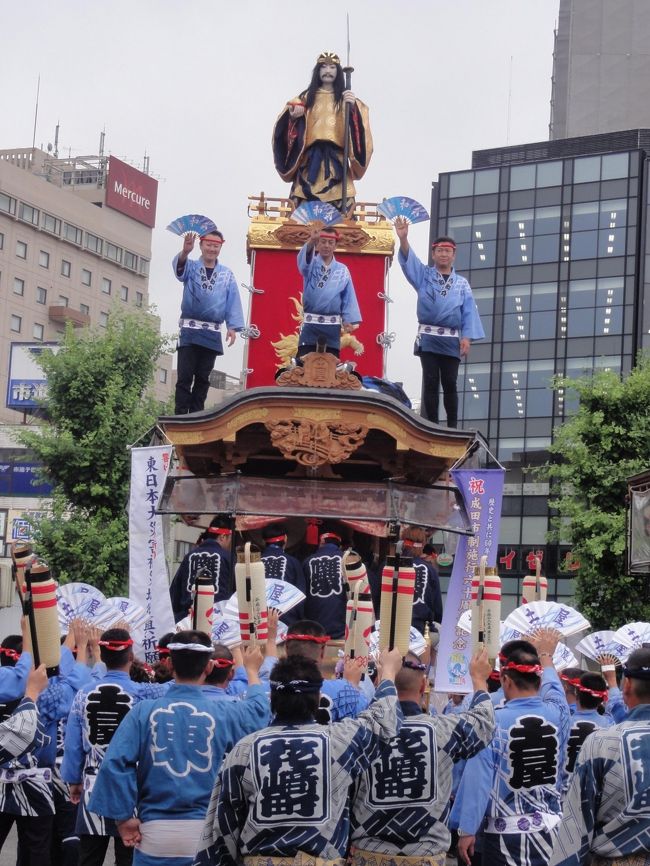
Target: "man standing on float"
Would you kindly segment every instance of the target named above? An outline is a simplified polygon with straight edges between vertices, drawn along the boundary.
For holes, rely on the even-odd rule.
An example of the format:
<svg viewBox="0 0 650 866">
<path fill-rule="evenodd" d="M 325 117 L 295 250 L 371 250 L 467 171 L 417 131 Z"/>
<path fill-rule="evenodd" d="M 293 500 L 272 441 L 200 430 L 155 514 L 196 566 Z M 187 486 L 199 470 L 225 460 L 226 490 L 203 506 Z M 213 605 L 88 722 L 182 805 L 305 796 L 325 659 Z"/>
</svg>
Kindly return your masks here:
<svg viewBox="0 0 650 866">
<path fill-rule="evenodd" d="M 472 340 L 484 339 L 485 335 L 469 283 L 455 272 L 453 265 L 457 246 L 451 237 L 437 237 L 432 246 L 433 267 L 424 266 L 411 248 L 408 239 L 409 223 L 399 216 L 394 224 L 400 243 L 398 259 L 405 277 L 417 292 L 418 333 L 414 353 L 420 357 L 423 372 L 421 410 L 422 416 L 434 423 L 439 423 L 439 388 L 441 383 L 448 427 L 457 427 L 458 419 L 457 379 L 460 360 L 468 357 Z"/>
<path fill-rule="evenodd" d="M 319 200 L 330 203 L 341 211 L 343 196 L 342 190 L 345 134 L 345 105 L 350 105 L 349 124 L 349 153 L 345 200 L 347 213 L 353 212 L 355 191 L 353 180 L 361 178 L 367 169 L 373 150 L 368 108 L 349 90 L 345 89 L 344 75 L 338 55 L 331 52 L 322 52 L 318 59 L 308 88 L 287 103 L 276 123 L 272 140 L 275 166 L 282 180 L 292 182 L 290 197 L 296 206 L 305 201 Z"/>
</svg>

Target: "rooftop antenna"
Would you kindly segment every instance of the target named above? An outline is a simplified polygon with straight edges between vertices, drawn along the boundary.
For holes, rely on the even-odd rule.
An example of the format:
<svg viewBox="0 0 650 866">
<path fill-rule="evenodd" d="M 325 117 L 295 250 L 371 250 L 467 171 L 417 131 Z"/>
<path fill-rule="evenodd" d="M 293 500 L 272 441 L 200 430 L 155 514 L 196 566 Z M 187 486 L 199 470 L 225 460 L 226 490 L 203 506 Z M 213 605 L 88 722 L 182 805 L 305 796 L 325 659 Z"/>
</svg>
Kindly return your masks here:
<svg viewBox="0 0 650 866">
<path fill-rule="evenodd" d="M 149 174 L 150 157 L 147 154 L 146 149 L 144 153 L 143 164 L 143 169 L 144 173 Z"/>
<path fill-rule="evenodd" d="M 54 150 L 54 158 L 57 159 L 59 158 L 59 153 L 58 148 L 59 140 L 60 122 L 58 121 L 55 129 Z"/>
<path fill-rule="evenodd" d="M 512 79 L 513 59 L 513 55 L 510 56 L 509 75 L 508 95 L 507 114 L 506 145 L 509 145 L 510 134 L 511 116 L 512 90 Z"/>
<path fill-rule="evenodd" d="M 32 149 L 35 149 L 35 144 L 37 123 L 38 109 L 39 104 L 40 84 L 40 74 L 39 72 L 37 83 L 37 89 L 35 105 L 34 124 L 33 128 L 33 132 Z"/>
<path fill-rule="evenodd" d="M 99 145 L 99 156 L 102 157 L 104 156 L 105 134 L 105 127 L 100 134 Z"/>
</svg>

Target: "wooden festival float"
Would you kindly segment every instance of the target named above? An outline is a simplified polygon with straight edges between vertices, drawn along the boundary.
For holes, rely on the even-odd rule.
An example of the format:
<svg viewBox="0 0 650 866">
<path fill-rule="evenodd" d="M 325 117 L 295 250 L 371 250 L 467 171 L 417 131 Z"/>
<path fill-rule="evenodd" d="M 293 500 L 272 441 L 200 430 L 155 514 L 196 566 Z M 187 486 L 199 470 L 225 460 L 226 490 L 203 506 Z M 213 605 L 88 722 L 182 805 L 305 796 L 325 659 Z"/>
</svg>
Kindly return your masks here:
<svg viewBox="0 0 650 866">
<path fill-rule="evenodd" d="M 189 523 L 205 527 L 214 515 L 228 516 L 245 541 L 261 542 L 258 530 L 269 522 L 281 520 L 288 526 L 289 550 L 299 555 L 311 552 L 305 545 L 317 543 L 314 523 L 343 523 L 357 550 L 372 551 L 379 558 L 394 556 L 400 525 L 412 525 L 469 535 L 473 533 L 461 494 L 448 478 L 453 466 L 477 467 L 486 443 L 477 431 L 452 429 L 430 423 L 393 397 L 363 387 L 360 377 L 344 362 L 355 359 L 362 374 L 382 377 L 391 336 L 386 333 L 387 271 L 394 249 L 391 224 L 368 205 L 357 205 L 357 219 L 337 225 L 341 238 L 335 255 L 351 269 L 364 321 L 347 350 L 343 347 L 340 361 L 332 354 L 318 351 L 304 357 L 304 367 L 293 364 L 300 321 L 301 278 L 296 266 L 296 253 L 308 238 L 308 228 L 289 221 L 290 205 L 282 199 L 270 204 L 262 195 L 252 207 L 248 244 L 252 280 L 246 355 L 247 387 L 210 411 L 159 418 L 159 426 L 174 447 L 176 457 L 158 508 L 161 513 L 179 515 Z"/>
</svg>

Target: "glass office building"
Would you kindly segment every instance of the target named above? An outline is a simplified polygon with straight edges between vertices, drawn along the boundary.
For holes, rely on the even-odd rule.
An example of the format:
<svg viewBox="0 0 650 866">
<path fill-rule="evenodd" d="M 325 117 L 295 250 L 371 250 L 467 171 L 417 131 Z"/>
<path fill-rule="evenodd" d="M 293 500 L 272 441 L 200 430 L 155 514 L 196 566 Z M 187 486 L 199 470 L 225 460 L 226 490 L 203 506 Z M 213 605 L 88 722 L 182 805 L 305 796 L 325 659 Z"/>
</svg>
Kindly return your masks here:
<svg viewBox="0 0 650 866">
<path fill-rule="evenodd" d="M 650 319 L 644 306 L 645 286 L 646 213 L 649 201 L 646 150 L 650 155 L 650 129 L 632 131 L 474 152 L 472 170 L 443 174 L 433 189 L 431 235 L 449 234 L 458 242 L 456 269 L 470 280 L 488 339 L 473 346 L 468 363 L 461 365 L 459 424 L 482 430 L 494 454 L 508 468 L 500 537 L 499 566 L 511 605 L 536 551 L 543 551 L 543 565 L 553 596 L 573 595 L 571 544 L 546 545 L 549 522 L 548 489 L 528 469 L 546 460 L 554 429 L 571 411 L 571 395 L 550 389 L 553 376 L 577 377 L 595 370 L 629 371 L 639 348 L 648 342 Z"/>
</svg>

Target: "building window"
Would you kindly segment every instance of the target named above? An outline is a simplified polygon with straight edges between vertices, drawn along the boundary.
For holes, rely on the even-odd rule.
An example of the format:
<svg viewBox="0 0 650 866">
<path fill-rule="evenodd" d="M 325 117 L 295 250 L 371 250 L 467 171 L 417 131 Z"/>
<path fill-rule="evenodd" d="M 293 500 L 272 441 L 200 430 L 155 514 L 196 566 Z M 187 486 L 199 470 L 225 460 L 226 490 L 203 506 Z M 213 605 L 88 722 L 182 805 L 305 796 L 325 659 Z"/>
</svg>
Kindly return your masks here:
<svg viewBox="0 0 650 866">
<path fill-rule="evenodd" d="M 36 298 L 36 303 L 44 305 L 47 303 L 47 290 L 42 287 L 37 287 Z"/>
<path fill-rule="evenodd" d="M 136 270 L 137 262 L 137 256 L 131 252 L 124 250 L 124 267 L 134 271 Z"/>
<path fill-rule="evenodd" d="M 61 274 L 65 277 L 71 277 L 71 262 L 66 260 L 62 260 L 61 265 Z"/>
<path fill-rule="evenodd" d="M 101 238 L 93 234 L 87 232 L 85 236 L 85 245 L 86 249 L 99 255 L 101 255 L 103 246 L 103 242 Z"/>
<path fill-rule="evenodd" d="M 32 334 L 34 339 L 38 341 L 43 341 L 44 337 L 44 326 L 38 323 L 34 323 L 33 328 L 33 332 Z"/>
<path fill-rule="evenodd" d="M 120 296 L 122 301 L 128 301 L 129 289 L 126 285 L 122 285 L 120 289 Z"/>
<path fill-rule="evenodd" d="M 160 367 L 159 372 L 159 379 L 160 383 L 164 384 L 168 383 L 167 382 L 168 373 L 166 369 Z"/>
<path fill-rule="evenodd" d="M 69 241 L 80 246 L 82 242 L 82 236 L 83 234 L 81 229 L 73 225 L 68 223 L 64 223 L 64 238 Z"/>
<path fill-rule="evenodd" d="M 99 323 L 101 327 L 107 327 L 108 323 L 108 315 L 110 315 L 106 312 L 100 312 L 99 319 Z"/>
<path fill-rule="evenodd" d="M 0 193 L 0 211 L 7 213 L 11 215 L 15 215 L 16 211 L 16 199 L 13 198 L 3 193 Z"/>
<path fill-rule="evenodd" d="M 16 241 L 16 257 L 23 259 L 27 259 L 27 243 L 20 241 Z"/>
<path fill-rule="evenodd" d="M 19 217 L 20 219 L 33 225 L 38 225 L 39 221 L 39 211 L 36 209 L 26 204 L 21 202 L 19 209 Z"/>
<path fill-rule="evenodd" d="M 123 250 L 122 248 L 111 243 L 107 241 L 106 246 L 105 257 L 121 265 L 122 260 Z"/>
<path fill-rule="evenodd" d="M 41 225 L 42 229 L 47 232 L 55 235 L 60 236 L 61 232 L 61 220 L 47 213 L 43 213 Z"/>
<path fill-rule="evenodd" d="M 138 291 L 136 291 L 136 306 L 138 307 L 142 307 L 144 298 L 143 297 L 143 293 Z"/>
<path fill-rule="evenodd" d="M 4 247 L 4 234 L 2 233 L 0 233 L 0 249 L 1 251 Z"/>
<path fill-rule="evenodd" d="M 140 258 L 139 267 L 139 273 L 144 276 L 148 276 L 149 274 L 150 261 L 144 258 Z"/>
<path fill-rule="evenodd" d="M 39 266 L 48 269 L 50 260 L 50 255 L 47 251 L 39 250 Z"/>
<path fill-rule="evenodd" d="M 15 333 L 20 333 L 22 324 L 22 317 L 17 315 L 11 315 L 11 331 Z"/>
<path fill-rule="evenodd" d="M 90 309 L 89 305 L 82 303 L 80 303 L 80 312 L 86 316 L 90 316 Z"/>
<path fill-rule="evenodd" d="M 104 277 L 102 280 L 102 292 L 105 294 L 110 295 L 112 290 L 112 281 L 108 278 Z"/>
<path fill-rule="evenodd" d="M 64 307 L 68 307 L 69 303 L 69 299 L 68 297 L 63 295 L 59 295 L 58 297 L 58 301 L 59 305 Z"/>
<path fill-rule="evenodd" d="M 91 286 L 92 278 L 92 274 L 90 270 L 83 268 L 81 272 L 81 281 L 84 286 Z"/>
<path fill-rule="evenodd" d="M 24 280 L 18 277 L 14 277 L 13 289 L 13 293 L 20 296 L 24 296 L 25 282 Z"/>
</svg>

